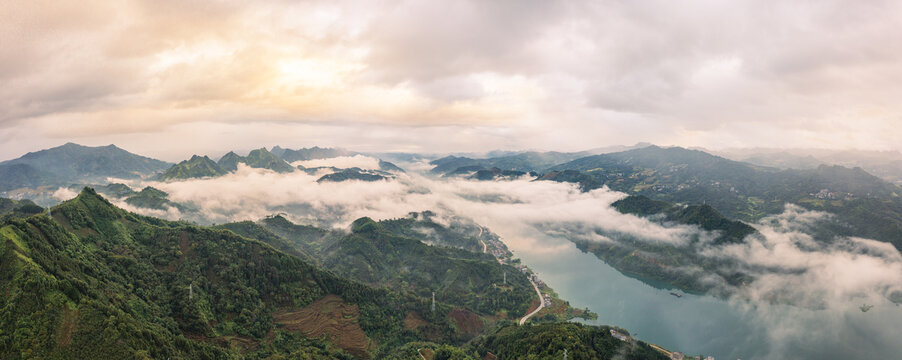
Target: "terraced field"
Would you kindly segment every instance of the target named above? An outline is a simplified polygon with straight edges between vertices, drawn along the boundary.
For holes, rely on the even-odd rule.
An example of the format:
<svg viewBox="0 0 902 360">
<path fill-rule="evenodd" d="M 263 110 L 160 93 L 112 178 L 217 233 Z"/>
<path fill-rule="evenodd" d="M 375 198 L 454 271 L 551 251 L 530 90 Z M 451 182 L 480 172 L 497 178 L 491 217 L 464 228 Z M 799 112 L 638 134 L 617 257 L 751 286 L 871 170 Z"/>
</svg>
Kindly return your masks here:
<svg viewBox="0 0 902 360">
<path fill-rule="evenodd" d="M 375 345 L 365 334 L 358 323 L 359 313 L 357 305 L 349 305 L 336 295 L 328 295 L 303 308 L 296 310 L 281 311 L 274 313 L 274 321 L 284 330 L 302 333 L 305 337 L 318 338 L 324 335 L 329 338 L 330 342 L 353 355 L 362 358 L 369 358 L 369 350 L 375 349 Z"/>
</svg>

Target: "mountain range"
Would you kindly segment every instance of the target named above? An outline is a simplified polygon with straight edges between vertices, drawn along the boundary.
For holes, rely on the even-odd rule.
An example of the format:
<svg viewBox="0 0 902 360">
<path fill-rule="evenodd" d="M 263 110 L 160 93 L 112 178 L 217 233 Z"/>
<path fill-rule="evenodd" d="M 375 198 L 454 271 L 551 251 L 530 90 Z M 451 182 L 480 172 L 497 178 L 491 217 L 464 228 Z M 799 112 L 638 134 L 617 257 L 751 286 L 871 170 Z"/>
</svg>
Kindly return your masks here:
<svg viewBox="0 0 902 360">
<path fill-rule="evenodd" d="M 158 160 L 134 154 L 113 145 L 94 147 L 82 146 L 71 142 L 54 148 L 28 153 L 18 158 L 0 162 L 0 191 L 7 191 L 22 188 L 35 188 L 45 186 L 62 186 L 74 183 L 83 183 L 103 181 L 110 177 L 117 178 L 145 178 L 169 167 L 171 164 Z"/>
<path fill-rule="evenodd" d="M 336 275 L 303 258 L 227 230 L 204 227 L 141 216 L 118 209 L 88 187 L 75 198 L 53 207 L 50 213 L 11 218 L 0 226 L 0 290 L 5 294 L 0 301 L 0 358 L 195 358 L 218 359 L 326 358 L 330 359 L 407 358 L 409 349 L 428 349 L 434 353 L 461 359 L 523 355 L 519 342 L 543 344 L 543 353 L 555 354 L 568 349 L 606 360 L 619 353 L 635 359 L 664 359 L 663 355 L 640 341 L 623 342 L 614 339 L 608 328 L 566 324 L 512 327 L 503 322 L 492 328 L 478 327 L 489 319 L 470 310 L 470 305 L 455 306 L 440 300 L 436 304 L 403 288 L 368 285 Z M 432 252 L 408 238 L 397 238 L 371 219 L 355 221 L 351 234 L 335 242 L 347 247 L 349 241 L 384 249 L 383 242 L 397 250 L 410 246 Z M 547 337 L 569 335 L 564 343 L 548 342 Z"/>
</svg>

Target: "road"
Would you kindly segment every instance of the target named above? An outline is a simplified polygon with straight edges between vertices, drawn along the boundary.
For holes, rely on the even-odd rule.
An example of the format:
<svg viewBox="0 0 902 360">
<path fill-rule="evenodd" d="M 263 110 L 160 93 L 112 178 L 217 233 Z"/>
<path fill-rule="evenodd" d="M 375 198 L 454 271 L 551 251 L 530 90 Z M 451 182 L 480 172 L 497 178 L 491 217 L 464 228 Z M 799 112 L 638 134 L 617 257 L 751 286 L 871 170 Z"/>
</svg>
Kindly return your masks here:
<svg viewBox="0 0 902 360">
<path fill-rule="evenodd" d="M 519 325 L 523 325 L 528 319 L 537 313 L 544 307 L 546 306 L 544 299 L 536 284 L 536 283 L 531 280 L 530 281 L 530 282 L 533 286 L 536 292 L 539 297 L 540 303 L 539 307 L 530 313 L 521 318 L 519 322 Z"/>
<path fill-rule="evenodd" d="M 479 239 L 478 239 L 482 245 L 483 247 L 483 253 L 487 253 L 487 246 L 485 242 L 483 240 Z M 479 229 L 479 233 L 476 238 L 480 238 L 482 236 L 483 232 L 483 228 L 481 226 Z"/>
</svg>

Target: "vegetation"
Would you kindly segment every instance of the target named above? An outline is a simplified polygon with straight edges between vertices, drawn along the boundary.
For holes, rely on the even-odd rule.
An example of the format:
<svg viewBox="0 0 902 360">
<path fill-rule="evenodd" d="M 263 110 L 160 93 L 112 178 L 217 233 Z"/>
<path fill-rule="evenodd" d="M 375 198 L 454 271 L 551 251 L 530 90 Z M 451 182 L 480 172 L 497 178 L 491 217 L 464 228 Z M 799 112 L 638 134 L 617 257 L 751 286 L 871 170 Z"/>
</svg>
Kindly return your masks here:
<svg viewBox="0 0 902 360">
<path fill-rule="evenodd" d="M 170 164 L 157 160 L 133 154 L 113 145 L 97 147 L 89 147 L 71 143 L 53 148 L 29 153 L 19 158 L 0 163 L 0 192 L 24 187 L 31 188 L 42 186 L 63 186 L 73 183 L 83 183 L 87 181 L 104 180 L 108 177 L 125 178 L 135 178 L 150 175 L 167 168 Z"/>
<path fill-rule="evenodd" d="M 5 358 L 230 358 L 259 351 L 280 352 L 277 339 L 282 326 L 276 315 L 301 310 L 329 294 L 337 295 L 341 303 L 352 304 L 356 313 L 347 320 L 349 326 L 355 327 L 376 347 L 391 347 L 423 336 L 439 342 L 460 343 L 468 337 L 454 330 L 447 305 L 441 302 L 433 314 L 426 299 L 374 288 L 341 278 L 262 243 L 245 239 L 231 232 L 198 227 L 139 216 L 117 209 L 90 189 L 53 209 L 53 219 L 43 216 L 9 220 L 1 229 L 2 243 L 0 250 L 0 292 L 6 295 L 0 299 L 0 357 Z M 328 337 L 329 317 L 293 321 L 301 330 L 324 329 L 321 335 Z M 409 313 L 417 313 L 424 324 L 416 330 L 405 330 L 402 320 Z M 342 349 L 364 358 L 373 350 L 369 347 Z M 310 342 L 315 351 L 338 352 Z M 292 343 L 291 335 L 283 335 L 282 343 Z"/>
<path fill-rule="evenodd" d="M 143 189 L 139 192 L 132 195 L 125 199 L 125 202 L 133 206 L 161 210 L 165 210 L 170 207 L 173 207 L 183 211 L 187 208 L 168 199 L 168 194 L 158 189 L 148 186 Z"/>
<path fill-rule="evenodd" d="M 25 199 L 21 200 L 16 200 L 5 198 L 0 198 L 0 221 L 4 221 L 13 218 L 22 218 L 41 213 L 45 210 L 30 200 Z"/>
<path fill-rule="evenodd" d="M 405 172 L 403 169 L 394 164 L 390 162 L 386 161 L 380 159 L 378 165 L 381 171 L 401 173 Z"/>
<path fill-rule="evenodd" d="M 430 211 L 408 213 L 407 217 L 379 221 L 381 225 L 387 230 L 396 235 L 401 236 L 420 239 L 429 244 L 463 249 L 478 253 L 483 251 L 483 243 L 493 241 L 503 245 L 497 235 L 467 219 L 456 217 L 445 219 L 447 226 L 435 221 L 435 214 Z"/>
<path fill-rule="evenodd" d="M 230 151 L 219 159 L 217 163 L 222 169 L 229 172 L 236 171 L 239 163 L 244 162 L 244 158 L 231 151 Z"/>
<path fill-rule="evenodd" d="M 108 197 L 121 198 L 126 197 L 137 194 L 133 189 L 126 185 L 121 183 L 113 183 L 105 185 L 96 185 L 92 186 L 97 192 L 103 195 Z M 74 185 L 69 188 L 75 191 L 80 191 L 81 187 Z"/>
<path fill-rule="evenodd" d="M 183 161 L 173 166 L 160 175 L 160 180 L 166 181 L 172 180 L 210 177 L 218 177 L 226 174 L 227 172 L 215 162 L 206 156 L 193 155 L 191 159 Z"/>
<path fill-rule="evenodd" d="M 353 222 L 351 233 L 329 232 L 313 227 L 293 224 L 282 216 L 266 218 L 261 224 L 266 228 L 262 229 L 247 223 L 223 225 L 241 234 L 272 244 L 275 248 L 293 247 L 293 251 L 315 259 L 326 268 L 340 275 L 372 285 L 414 294 L 421 297 L 431 297 L 432 292 L 443 302 L 481 314 L 514 318 L 525 314 L 535 294 L 525 275 L 511 266 L 499 264 L 491 255 L 472 252 L 453 248 L 430 246 L 415 238 L 395 235 L 390 229 L 399 229 L 398 220 L 387 221 L 388 226 L 365 217 Z M 504 272 L 507 272 L 507 283 L 503 284 Z"/>
<path fill-rule="evenodd" d="M 241 161 L 253 168 L 262 168 L 272 170 L 280 173 L 291 172 L 295 170 L 295 169 L 282 159 L 273 154 L 264 148 L 253 150 Z"/>
<path fill-rule="evenodd" d="M 239 163 L 243 163 L 253 168 L 260 168 L 269 169 L 280 173 L 291 172 L 296 170 L 284 160 L 278 157 L 264 148 L 260 148 L 250 152 L 247 157 L 242 157 L 233 152 L 229 152 L 218 161 L 218 165 L 226 171 L 236 171 Z"/>
<path fill-rule="evenodd" d="M 278 146 L 277 146 L 272 149 L 272 153 L 290 163 L 296 161 L 300 161 L 331 158 L 342 156 L 353 156 L 355 153 L 342 149 L 314 147 L 310 148 L 303 148 L 295 150 L 289 149 L 284 149 Z"/>
<path fill-rule="evenodd" d="M 567 359 L 669 359 L 664 355 L 643 342 L 634 340 L 622 341 L 613 337 L 610 332 L 611 328 L 589 326 L 573 323 L 552 323 L 546 324 L 519 326 L 509 325 L 501 328 L 494 333 L 474 340 L 470 347 L 480 354 L 492 354 L 499 359 L 563 359 L 566 350 Z"/>
<path fill-rule="evenodd" d="M 522 330 L 503 326 L 499 332 L 484 329 L 488 319 L 440 299 L 432 311 L 429 300 L 402 289 L 380 289 L 340 277 L 294 254 L 285 253 L 260 241 L 243 238 L 235 232 L 244 232 L 291 252 L 291 243 L 278 243 L 282 237 L 260 225 L 248 221 L 208 228 L 136 215 L 116 208 L 88 187 L 75 198 L 52 208 L 52 218 L 45 215 L 8 219 L 0 227 L 0 309 L 0 358 L 115 358 L 270 359 L 293 358 L 339 359 L 375 358 L 409 359 L 412 352 L 422 349 L 434 359 L 469 359 L 492 351 L 499 355 L 518 347 L 504 344 L 526 337 L 537 343 L 559 331 L 570 345 L 575 333 L 585 349 L 603 355 L 625 347 L 598 341 L 603 335 L 585 335 L 606 329 L 561 323 L 562 328 L 527 327 Z M 455 263 L 494 263 L 462 250 L 430 247 L 411 239 L 395 236 L 373 221 L 365 218 L 354 222 L 352 233 L 331 244 L 360 247 L 348 252 L 357 257 L 368 254 L 398 259 L 422 252 L 422 258 Z M 293 224 L 279 216 L 263 221 L 282 232 L 308 238 L 328 238 L 334 233 Z M 456 255 L 443 261 L 430 253 Z M 488 336 L 468 344 L 474 336 L 487 332 Z M 449 287 L 458 279 L 437 280 Z M 478 271 L 490 277 L 493 267 Z M 540 358 L 547 350 L 532 349 Z"/>
<path fill-rule="evenodd" d="M 729 160 L 695 150 L 652 146 L 623 152 L 586 157 L 553 167 L 541 178 L 546 180 L 576 182 L 586 191 L 606 185 L 611 189 L 663 201 L 688 204 L 707 204 L 725 217 L 751 222 L 759 220 L 765 216 L 783 212 L 787 203 L 796 204 L 808 209 L 834 213 L 837 221 L 829 227 L 833 235 L 858 236 L 889 242 L 902 250 L 902 189 L 867 173 L 859 168 L 850 169 L 839 166 L 824 166 L 803 170 L 781 170 L 756 166 Z"/>
<path fill-rule="evenodd" d="M 747 236 L 757 232 L 754 228 L 740 221 L 733 221 L 724 217 L 709 205 L 699 205 L 679 206 L 663 201 L 652 200 L 642 195 L 632 195 L 615 202 L 611 205 L 621 213 L 632 214 L 645 217 L 657 215 L 663 215 L 662 221 L 696 225 L 705 230 L 718 232 L 718 237 L 714 240 L 714 244 L 741 242 Z"/>
<path fill-rule="evenodd" d="M 340 170 L 333 173 L 324 175 L 317 180 L 318 183 L 325 182 L 339 182 L 351 180 L 355 180 L 371 182 L 376 181 L 385 180 L 389 178 L 390 174 L 373 171 L 363 170 L 355 167 L 352 168 Z"/>
<path fill-rule="evenodd" d="M 481 169 L 477 171 L 469 178 L 472 179 L 479 180 L 483 181 L 501 179 L 514 179 L 526 175 L 526 172 L 514 170 L 502 170 L 496 167 L 489 169 Z"/>
<path fill-rule="evenodd" d="M 449 156 L 431 161 L 430 164 L 435 166 L 431 171 L 435 174 L 463 173 L 481 170 L 488 170 L 494 167 L 504 170 L 513 170 L 523 172 L 540 171 L 557 164 L 575 159 L 589 154 L 585 153 L 536 152 L 524 152 L 522 153 L 484 159 L 475 159 L 464 157 Z"/>
</svg>

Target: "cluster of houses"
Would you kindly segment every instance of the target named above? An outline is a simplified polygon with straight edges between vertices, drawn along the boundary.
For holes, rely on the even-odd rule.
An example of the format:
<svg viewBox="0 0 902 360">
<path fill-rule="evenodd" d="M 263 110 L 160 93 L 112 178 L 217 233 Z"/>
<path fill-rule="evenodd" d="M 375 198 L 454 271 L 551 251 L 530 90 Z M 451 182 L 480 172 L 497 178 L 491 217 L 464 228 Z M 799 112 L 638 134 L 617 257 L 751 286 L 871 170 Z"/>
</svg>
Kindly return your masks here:
<svg viewBox="0 0 902 360">
<path fill-rule="evenodd" d="M 838 199 L 843 198 L 847 199 L 855 197 L 850 193 L 845 193 L 833 192 L 828 189 L 822 189 L 816 193 L 810 193 L 809 195 L 819 199 Z"/>
<path fill-rule="evenodd" d="M 610 332 L 613 337 L 621 341 L 629 341 L 631 338 L 628 336 L 617 331 L 613 329 L 610 329 Z"/>
<path fill-rule="evenodd" d="M 528 278 L 535 283 L 538 287 L 543 288 L 547 285 L 534 273 L 531 273 L 529 268 L 521 264 L 517 264 L 513 266 L 520 271 L 525 274 L 527 274 Z"/>
<path fill-rule="evenodd" d="M 676 351 L 677 352 L 672 352 L 670 358 L 672 360 L 681 360 L 686 359 L 686 357 L 682 352 Z M 708 356 L 703 359 L 705 360 L 714 360 L 714 356 Z M 695 356 L 694 360 L 702 360 L 701 356 Z"/>
</svg>

